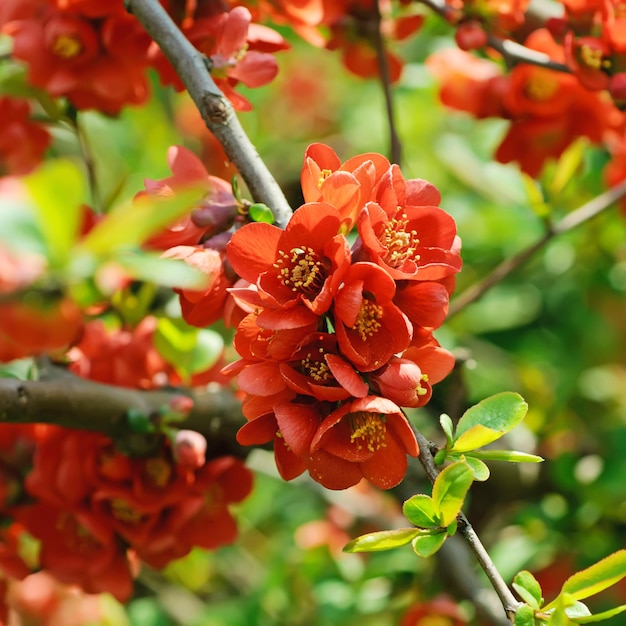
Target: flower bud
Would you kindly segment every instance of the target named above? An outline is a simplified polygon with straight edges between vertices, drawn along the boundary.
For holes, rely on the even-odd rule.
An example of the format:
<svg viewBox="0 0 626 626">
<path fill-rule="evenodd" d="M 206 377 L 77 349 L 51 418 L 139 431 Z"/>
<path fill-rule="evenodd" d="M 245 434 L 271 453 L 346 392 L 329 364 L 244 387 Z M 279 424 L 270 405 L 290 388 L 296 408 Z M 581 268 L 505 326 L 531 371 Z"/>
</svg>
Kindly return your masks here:
<svg viewBox="0 0 626 626">
<path fill-rule="evenodd" d="M 206 460 L 206 451 L 207 443 L 205 437 L 196 431 L 188 430 L 179 430 L 175 436 L 173 446 L 173 457 L 176 462 L 187 469 L 194 471 L 198 469 L 204 465 Z"/>
</svg>

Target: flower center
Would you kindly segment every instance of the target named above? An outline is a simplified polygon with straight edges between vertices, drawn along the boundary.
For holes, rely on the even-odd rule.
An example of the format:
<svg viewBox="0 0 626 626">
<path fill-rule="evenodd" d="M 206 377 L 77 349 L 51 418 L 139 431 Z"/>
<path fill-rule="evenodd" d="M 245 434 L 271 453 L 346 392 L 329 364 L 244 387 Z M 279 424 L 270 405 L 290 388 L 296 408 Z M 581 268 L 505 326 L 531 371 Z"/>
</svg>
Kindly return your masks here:
<svg viewBox="0 0 626 626">
<path fill-rule="evenodd" d="M 320 189 L 325 180 L 332 174 L 332 170 L 328 169 L 322 169 L 320 172 L 317 185 L 319 190 Z"/>
<path fill-rule="evenodd" d="M 132 524 L 136 524 L 140 522 L 142 515 L 136 511 L 124 500 L 119 498 L 114 498 L 110 504 L 112 513 L 115 518 L 125 523 Z"/>
<path fill-rule="evenodd" d="M 382 414 L 363 412 L 350 414 L 350 422 L 352 433 L 350 437 L 351 443 L 357 443 L 357 450 L 362 450 L 364 447 L 371 452 L 375 452 L 382 447 L 386 447 L 386 417 Z"/>
<path fill-rule="evenodd" d="M 415 255 L 419 241 L 416 230 L 407 230 L 408 222 L 407 215 L 403 214 L 398 217 L 391 219 L 385 227 L 379 238 L 380 243 L 385 247 L 386 251 L 383 260 L 391 267 L 397 267 L 409 259 L 419 260 L 419 255 Z"/>
<path fill-rule="evenodd" d="M 66 34 L 61 34 L 56 38 L 52 47 L 52 51 L 55 55 L 64 59 L 72 59 L 79 55 L 82 51 L 82 43 L 77 37 Z"/>
<path fill-rule="evenodd" d="M 579 53 L 579 57 L 582 64 L 590 68 L 597 69 L 601 69 L 610 67 L 610 61 L 607 59 L 603 59 L 603 51 L 587 44 L 585 44 L 580 47 Z"/>
<path fill-rule="evenodd" d="M 318 352 L 319 354 L 314 356 L 310 352 L 301 362 L 303 373 L 312 379 L 317 383 L 324 383 L 331 379 L 332 375 L 328 366 L 323 360 L 324 348 L 319 348 Z"/>
<path fill-rule="evenodd" d="M 145 464 L 145 469 L 149 479 L 150 479 L 155 486 L 160 487 L 165 487 L 169 482 L 171 475 L 171 466 L 167 461 L 159 457 L 155 457 L 147 460 Z"/>
<path fill-rule="evenodd" d="M 314 250 L 309 247 L 304 248 L 292 248 L 287 254 L 282 250 L 278 252 L 279 257 L 273 265 L 279 272 L 279 277 L 283 284 L 295 292 L 301 292 L 307 295 L 313 295 L 318 293 L 324 284 L 325 276 L 323 265 Z"/>
<path fill-rule="evenodd" d="M 365 341 L 379 330 L 381 326 L 380 320 L 383 314 L 383 310 L 381 306 L 374 303 L 369 300 L 364 299 L 354 324 L 352 328 L 358 332 L 362 340 Z"/>
<path fill-rule="evenodd" d="M 557 91 L 559 86 L 558 81 L 551 76 L 542 73 L 536 72 L 526 84 L 524 90 L 527 97 L 532 100 L 537 101 L 545 101 L 551 98 Z"/>
</svg>

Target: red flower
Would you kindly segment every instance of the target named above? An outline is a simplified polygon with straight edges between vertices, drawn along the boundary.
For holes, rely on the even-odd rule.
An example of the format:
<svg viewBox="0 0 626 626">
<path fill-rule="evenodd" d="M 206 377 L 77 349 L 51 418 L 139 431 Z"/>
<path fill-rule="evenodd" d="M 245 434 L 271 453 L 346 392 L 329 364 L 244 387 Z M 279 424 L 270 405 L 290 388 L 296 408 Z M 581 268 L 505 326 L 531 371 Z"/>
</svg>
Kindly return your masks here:
<svg viewBox="0 0 626 626">
<path fill-rule="evenodd" d="M 51 140 L 50 135 L 43 126 L 30 120 L 30 107 L 26 100 L 4 97 L 0 97 L 0 118 L 3 122 L 3 128 L 0 137 L 0 173 L 20 175 L 28 172 L 40 163 Z"/>
<path fill-rule="evenodd" d="M 339 234 L 340 218 L 335 208 L 326 203 L 310 203 L 304 205 L 295 212 L 284 231 L 274 226 L 263 223 L 251 223 L 235 232 L 227 249 L 228 259 L 237 274 L 251 283 L 257 283 L 260 299 L 267 308 L 280 310 L 274 316 L 271 311 L 261 312 L 258 321 L 259 325 L 271 328 L 287 328 L 294 325 L 303 325 L 315 322 L 317 316 L 321 315 L 329 309 L 341 279 L 350 262 L 349 246 L 344 236 Z M 293 310 L 305 307 L 305 311 Z"/>
<path fill-rule="evenodd" d="M 340 212 L 344 232 L 349 232 L 357 217 L 358 212 L 371 198 L 372 191 L 376 183 L 390 167 L 389 161 L 378 153 L 368 153 L 356 156 L 341 164 L 339 157 L 329 146 L 317 143 L 309 146 L 305 153 L 301 176 L 301 183 L 305 202 L 325 202 L 334 206 Z"/>
<path fill-rule="evenodd" d="M 395 283 L 388 273 L 379 266 L 368 262 L 361 262 L 351 265 L 335 298 L 334 311 L 335 330 L 339 344 L 340 352 L 362 371 L 372 371 L 384 365 L 392 356 L 408 347 L 412 333 L 411 325 L 406 317 L 392 301 L 395 294 Z"/>
<path fill-rule="evenodd" d="M 440 208 L 433 206 L 407 206 L 400 208 L 394 207 L 394 212 L 389 215 L 378 204 L 371 202 L 359 213 L 358 228 L 361 246 L 355 254 L 358 260 L 368 260 L 380 265 L 395 279 L 438 280 L 461 270 L 461 261 L 458 250 L 454 250 L 456 231 L 456 226 L 452 217 Z"/>
<path fill-rule="evenodd" d="M 306 434 L 305 440 L 309 438 L 309 431 L 313 426 L 314 430 L 310 443 L 310 449 L 304 460 L 311 477 L 329 489 L 344 489 L 357 483 L 363 477 L 381 489 L 388 489 L 398 484 L 404 477 L 407 467 L 406 455 L 418 457 L 419 449 L 411 427 L 399 408 L 392 401 L 376 396 L 368 396 L 344 404 L 326 416 L 316 425 L 317 415 L 303 425 L 288 422 L 303 416 L 297 414 L 300 408 L 293 405 L 277 405 L 276 410 L 277 420 L 286 443 L 297 453 L 297 449 L 292 444 L 300 427 Z"/>
<path fill-rule="evenodd" d="M 147 65 L 146 51 L 151 40 L 138 21 L 118 8 L 96 19 L 78 12 L 61 10 L 45 0 L 31 4 L 28 11 L 17 12 L 14 20 L 5 25 L 3 30 L 14 38 L 13 55 L 28 64 L 28 80 L 36 86 L 44 89 L 55 97 L 68 97 L 75 107 L 81 109 L 94 108 L 109 114 L 117 114 L 125 104 L 142 104 L 148 96 L 148 84 L 145 72 Z"/>
<path fill-rule="evenodd" d="M 204 289 L 175 289 L 174 291 L 179 294 L 183 318 L 188 324 L 199 327 L 205 327 L 221 319 L 225 301 L 228 295 L 227 289 L 234 284 L 235 276 L 228 277 L 225 270 L 223 254 L 216 250 L 199 246 L 184 246 L 180 245 L 167 250 L 162 256 L 166 258 L 175 258 L 182 259 L 189 265 L 206 275 L 207 283 Z"/>
<path fill-rule="evenodd" d="M 45 301 L 38 302 L 32 299 L 27 302 L 6 302 L 0 308 L 0 362 L 5 362 L 20 358 L 51 352 L 61 351 L 77 340 L 83 327 L 83 316 L 76 303 L 67 297 L 55 302 Z"/>
<path fill-rule="evenodd" d="M 191 213 L 179 219 L 165 231 L 150 238 L 145 244 L 149 247 L 164 250 L 179 245 L 198 245 L 204 237 L 209 237 L 227 229 L 232 223 L 237 212 L 237 204 L 233 195 L 231 185 L 222 179 L 209 175 L 205 167 L 197 156 L 189 150 L 181 146 L 172 146 L 168 149 L 167 160 L 172 176 L 158 180 L 145 179 L 144 183 L 148 194 L 155 197 L 170 197 L 175 195 L 177 191 L 198 187 L 203 195 L 201 200 Z"/>
<path fill-rule="evenodd" d="M 118 385 L 125 387 L 154 388 L 167 382 L 168 366 L 153 346 L 152 337 L 156 327 L 156 318 L 147 316 L 133 331 L 119 330 L 111 332 L 107 331 L 101 321 L 96 320 L 87 324 L 80 342 L 67 353 L 72 362 L 69 369 L 79 376 L 100 382 Z"/>
<path fill-rule="evenodd" d="M 59 580 L 67 584 L 76 584 L 89 593 L 109 592 L 122 602 L 128 600 L 133 590 L 131 569 L 124 549 L 110 527 L 106 526 L 97 517 L 85 512 L 74 512 L 64 509 L 59 509 L 44 502 L 29 507 L 20 509 L 16 516 L 29 532 L 42 542 L 39 558 L 41 567 L 47 570 Z"/>
<path fill-rule="evenodd" d="M 216 83 L 237 110 L 251 110 L 252 106 L 246 98 L 234 90 L 239 82 L 252 88 L 264 85 L 273 80 L 279 70 L 274 56 L 270 53 L 290 47 L 279 34 L 269 28 L 251 24 L 251 12 L 243 6 L 237 6 L 229 11 L 206 17 L 193 18 L 183 23 L 182 30 L 193 45 L 210 59 L 211 65 L 211 73 Z M 182 82 L 155 43 L 149 53 L 164 84 L 173 84 L 176 89 L 180 91 L 184 88 Z"/>
<path fill-rule="evenodd" d="M 441 595 L 429 601 L 417 603 L 411 607 L 403 617 L 401 622 L 401 626 L 428 626 L 434 624 L 441 626 L 467 626 L 467 621 L 462 615 L 458 607 L 449 597 Z"/>
</svg>

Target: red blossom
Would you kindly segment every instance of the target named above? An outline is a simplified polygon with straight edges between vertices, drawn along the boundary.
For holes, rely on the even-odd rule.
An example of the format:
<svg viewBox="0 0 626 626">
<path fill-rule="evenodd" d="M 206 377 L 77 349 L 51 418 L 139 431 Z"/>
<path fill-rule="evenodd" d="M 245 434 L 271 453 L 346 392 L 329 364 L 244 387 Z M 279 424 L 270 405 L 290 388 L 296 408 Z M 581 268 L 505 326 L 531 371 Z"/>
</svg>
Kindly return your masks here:
<svg viewBox="0 0 626 626">
<path fill-rule="evenodd" d="M 168 149 L 167 160 L 172 176 L 158 180 L 145 179 L 146 192 L 153 197 L 172 197 L 179 191 L 191 188 L 197 188 L 202 199 L 192 211 L 178 220 L 163 232 L 153 236 L 146 243 L 147 247 L 163 250 L 176 246 L 198 245 L 203 238 L 212 236 L 228 228 L 232 223 L 237 212 L 237 206 L 230 183 L 208 174 L 206 168 L 197 156 L 189 150 L 181 146 L 172 146 Z"/>
<path fill-rule="evenodd" d="M 393 354 L 403 351 L 409 344 L 412 334 L 411 324 L 403 313 L 393 302 L 395 291 L 395 282 L 385 270 L 379 266 L 368 262 L 360 262 L 350 266 L 335 299 L 334 309 L 335 327 L 341 353 L 361 371 L 371 371 L 379 368 L 390 359 Z"/>
<path fill-rule="evenodd" d="M 14 18 L 3 26 L 3 30 L 13 37 L 13 56 L 27 63 L 29 81 L 36 86 L 44 89 L 54 97 L 67 97 L 78 110 L 94 108 L 109 114 L 117 114 L 125 104 L 142 104 L 148 98 L 148 84 L 145 72 L 147 65 L 146 55 L 150 39 L 137 20 L 116 6 L 114 10 L 99 11 L 96 18 L 89 9 L 87 14 L 81 13 L 81 3 L 61 3 L 61 8 L 48 0 L 41 0 L 28 4 L 28 9 L 8 16 Z"/>
<path fill-rule="evenodd" d="M 251 223 L 235 232 L 227 249 L 228 259 L 237 274 L 251 283 L 257 283 L 260 299 L 268 309 L 278 309 L 275 316 L 268 310 L 260 314 L 258 323 L 263 326 L 276 328 L 310 324 L 329 309 L 341 279 L 350 261 L 350 253 L 347 241 L 343 235 L 339 234 L 340 216 L 335 208 L 326 203 L 308 203 L 297 209 L 284 231 L 274 226 L 263 223 Z"/>
<path fill-rule="evenodd" d="M 206 286 L 202 289 L 175 289 L 174 291 L 179 294 L 183 318 L 188 324 L 199 327 L 205 327 L 215 322 L 222 317 L 223 308 L 228 294 L 227 290 L 234 282 L 235 276 L 227 276 L 224 264 L 224 254 L 216 250 L 199 246 L 185 246 L 179 245 L 168 250 L 163 254 L 163 258 L 175 258 L 184 260 L 187 264 L 203 273 L 206 277 Z"/>
<path fill-rule="evenodd" d="M 376 396 L 368 396 L 344 404 L 324 418 L 315 431 L 310 446 L 310 456 L 306 458 L 307 468 L 313 478 L 330 489 L 343 489 L 355 484 L 363 477 L 379 488 L 388 489 L 398 484 L 405 476 L 407 465 L 407 455 L 418 456 L 419 449 L 411 427 L 399 408 L 392 401 Z"/>
<path fill-rule="evenodd" d="M 51 140 L 50 133 L 41 125 L 31 120 L 30 113 L 30 107 L 27 101 L 8 97 L 0 97 L 0 119 L 2 119 L 3 131 L 0 137 L 0 173 L 19 175 L 27 173 L 40 163 Z"/>
</svg>

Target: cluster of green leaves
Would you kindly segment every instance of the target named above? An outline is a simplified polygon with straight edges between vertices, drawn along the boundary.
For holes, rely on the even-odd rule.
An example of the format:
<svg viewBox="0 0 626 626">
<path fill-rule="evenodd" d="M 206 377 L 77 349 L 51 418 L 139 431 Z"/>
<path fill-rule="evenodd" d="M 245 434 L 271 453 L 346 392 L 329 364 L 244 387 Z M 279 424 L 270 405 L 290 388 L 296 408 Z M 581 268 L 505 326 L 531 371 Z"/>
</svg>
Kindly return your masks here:
<svg viewBox="0 0 626 626">
<path fill-rule="evenodd" d="M 441 415 L 441 423 L 447 439 L 447 445 L 436 454 L 434 461 L 439 465 L 452 460 L 437 476 L 433 484 L 432 495 L 416 494 L 406 501 L 403 508 L 404 515 L 417 528 L 405 528 L 376 532 L 361 536 L 347 544 L 344 550 L 348 552 L 365 552 L 391 549 L 411 542 L 415 553 L 422 557 L 429 557 L 438 551 L 448 537 L 456 533 L 458 520 L 466 496 L 474 480 L 485 481 L 489 476 L 489 470 L 483 460 L 496 460 L 514 462 L 541 462 L 541 457 L 516 451 L 479 450 L 484 446 L 491 444 L 520 423 L 526 414 L 528 406 L 518 393 L 504 392 L 483 400 L 468 410 L 460 419 L 455 432 L 450 418 L 446 415 Z"/>
<path fill-rule="evenodd" d="M 490 470 L 484 461 L 529 462 L 533 463 L 542 462 L 542 458 L 536 455 L 512 450 L 487 450 L 481 449 L 496 441 L 517 426 L 526 416 L 528 405 L 519 394 L 511 392 L 502 392 L 483 400 L 466 411 L 460 419 L 455 430 L 451 418 L 445 414 L 441 415 L 440 422 L 446 436 L 447 444 L 435 455 L 435 463 L 439 465 L 447 461 L 465 460 L 472 469 L 476 481 L 484 481 L 489 478 Z"/>
<path fill-rule="evenodd" d="M 104 294 L 97 280 L 110 268 L 130 279 L 148 281 L 162 286 L 201 287 L 205 279 L 201 274 L 180 260 L 160 258 L 158 253 L 139 250 L 139 246 L 147 239 L 190 210 L 199 195 L 198 190 L 191 189 L 169 198 L 157 200 L 146 195 L 117 204 L 105 215 L 100 217 L 87 234 L 81 234 L 81 227 L 85 212 L 86 187 L 83 173 L 75 163 L 67 159 L 58 159 L 45 163 L 33 173 L 24 179 L 28 196 L 12 198 L 0 213 L 0 228 L 9 249 L 16 254 L 28 253 L 42 256 L 46 263 L 45 287 L 69 292 L 81 305 L 87 306 L 101 301 Z"/>
<path fill-rule="evenodd" d="M 594 614 L 589 609 L 581 600 L 591 597 L 613 585 L 626 576 L 626 550 L 620 550 L 589 567 L 570 576 L 563 584 L 560 592 L 555 599 L 545 604 L 540 584 L 530 572 L 524 571 L 517 574 L 512 586 L 525 603 L 518 608 L 515 615 L 515 626 L 571 626 L 594 623 L 606 620 L 626 611 L 626 604 Z"/>
</svg>

